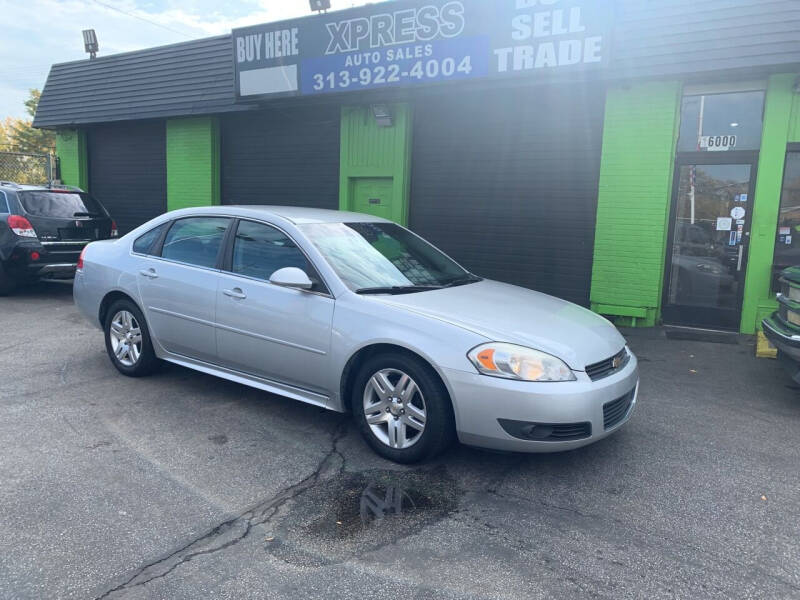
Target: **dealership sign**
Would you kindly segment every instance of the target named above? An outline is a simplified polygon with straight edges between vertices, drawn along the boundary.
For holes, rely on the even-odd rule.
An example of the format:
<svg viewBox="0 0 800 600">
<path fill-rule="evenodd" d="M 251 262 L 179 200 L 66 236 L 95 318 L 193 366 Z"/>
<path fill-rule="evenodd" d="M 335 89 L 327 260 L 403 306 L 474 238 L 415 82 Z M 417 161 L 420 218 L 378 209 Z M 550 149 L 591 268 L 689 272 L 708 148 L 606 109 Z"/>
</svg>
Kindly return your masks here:
<svg viewBox="0 0 800 600">
<path fill-rule="evenodd" d="M 395 1 L 298 19 L 237 29 L 232 33 L 237 97 L 245 99 L 291 95 L 309 95 L 482 78 L 538 77 L 546 73 L 560 73 L 597 68 L 605 64 L 609 50 L 607 46 L 608 3 L 602 0 L 429 0 L 422 2 Z"/>
</svg>

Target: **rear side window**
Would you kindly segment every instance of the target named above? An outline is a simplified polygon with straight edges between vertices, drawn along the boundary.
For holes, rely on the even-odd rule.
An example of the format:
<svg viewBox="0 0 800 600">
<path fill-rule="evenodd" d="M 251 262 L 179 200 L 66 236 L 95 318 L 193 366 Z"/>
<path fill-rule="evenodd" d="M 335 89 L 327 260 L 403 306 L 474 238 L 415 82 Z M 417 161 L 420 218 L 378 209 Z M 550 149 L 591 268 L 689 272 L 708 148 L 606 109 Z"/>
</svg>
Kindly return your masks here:
<svg viewBox="0 0 800 600">
<path fill-rule="evenodd" d="M 133 251 L 142 254 L 152 254 L 154 244 L 159 238 L 161 234 L 167 225 L 166 223 L 165 223 L 149 231 L 136 239 L 133 245 Z"/>
<path fill-rule="evenodd" d="M 0 213 L 10 213 L 10 211 L 7 199 L 5 193 L 0 191 Z"/>
<path fill-rule="evenodd" d="M 175 221 L 165 237 L 161 255 L 164 258 L 202 267 L 212 268 L 216 266 L 219 252 L 226 230 L 230 222 L 230 218 L 206 217 L 192 217 Z"/>
<path fill-rule="evenodd" d="M 18 193 L 22 206 L 29 215 L 60 218 L 91 217 L 105 217 L 106 215 L 100 204 L 89 195 L 84 193 L 72 193 L 41 191 L 27 191 Z"/>
</svg>

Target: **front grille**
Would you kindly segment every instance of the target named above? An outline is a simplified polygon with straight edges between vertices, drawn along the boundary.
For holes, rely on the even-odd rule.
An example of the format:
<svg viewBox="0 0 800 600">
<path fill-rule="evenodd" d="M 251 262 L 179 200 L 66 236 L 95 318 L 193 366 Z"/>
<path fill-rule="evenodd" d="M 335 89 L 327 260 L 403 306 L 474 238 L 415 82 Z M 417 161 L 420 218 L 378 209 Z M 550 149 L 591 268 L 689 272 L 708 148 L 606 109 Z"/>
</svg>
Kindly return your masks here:
<svg viewBox="0 0 800 600">
<path fill-rule="evenodd" d="M 784 279 L 781 279 L 781 293 L 786 297 L 796 302 L 800 302 L 800 287 L 796 287 L 789 284 L 789 282 Z"/>
<path fill-rule="evenodd" d="M 630 357 L 625 347 L 615 355 L 603 361 L 586 366 L 586 372 L 592 381 L 595 381 L 611 375 L 625 367 Z M 617 361 L 618 367 L 614 366 Z"/>
<path fill-rule="evenodd" d="M 526 440 L 552 442 L 580 440 L 591 436 L 591 422 L 575 423 L 549 424 L 502 419 L 498 419 L 499 424 L 510 435 L 517 438 Z"/>
<path fill-rule="evenodd" d="M 603 406 L 604 426 L 606 430 L 610 429 L 619 424 L 625 418 L 629 411 L 633 401 L 635 393 L 635 388 L 618 399 L 607 403 Z"/>
</svg>

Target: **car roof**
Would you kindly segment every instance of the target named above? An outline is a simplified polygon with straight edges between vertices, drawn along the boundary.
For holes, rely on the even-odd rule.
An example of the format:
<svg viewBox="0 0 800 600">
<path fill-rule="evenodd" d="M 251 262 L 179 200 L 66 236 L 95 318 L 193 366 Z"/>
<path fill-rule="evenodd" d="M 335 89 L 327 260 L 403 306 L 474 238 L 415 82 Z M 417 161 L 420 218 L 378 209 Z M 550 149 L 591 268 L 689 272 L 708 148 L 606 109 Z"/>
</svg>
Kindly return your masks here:
<svg viewBox="0 0 800 600">
<path fill-rule="evenodd" d="M 386 219 L 362 213 L 304 207 L 263 205 L 228 205 L 224 206 L 190 208 L 179 211 L 181 216 L 188 216 L 194 214 L 206 214 L 212 211 L 216 214 L 255 218 L 278 217 L 286 220 L 296 225 L 309 224 L 359 222 L 391 222 Z"/>
</svg>

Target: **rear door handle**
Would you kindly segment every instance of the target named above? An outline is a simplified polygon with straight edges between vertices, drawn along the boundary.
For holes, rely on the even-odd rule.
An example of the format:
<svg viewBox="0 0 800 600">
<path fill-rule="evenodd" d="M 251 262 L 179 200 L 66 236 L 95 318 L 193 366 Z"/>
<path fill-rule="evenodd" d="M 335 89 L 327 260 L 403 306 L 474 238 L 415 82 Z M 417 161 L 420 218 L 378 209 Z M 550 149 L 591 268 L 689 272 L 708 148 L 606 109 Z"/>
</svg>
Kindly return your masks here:
<svg viewBox="0 0 800 600">
<path fill-rule="evenodd" d="M 234 299 L 244 299 L 248 296 L 238 287 L 233 289 L 227 289 L 223 290 L 223 294 Z"/>
<path fill-rule="evenodd" d="M 143 269 L 139 271 L 140 275 L 147 277 L 151 279 L 155 279 L 159 277 L 158 276 L 154 269 L 150 268 L 151 269 Z"/>
</svg>

